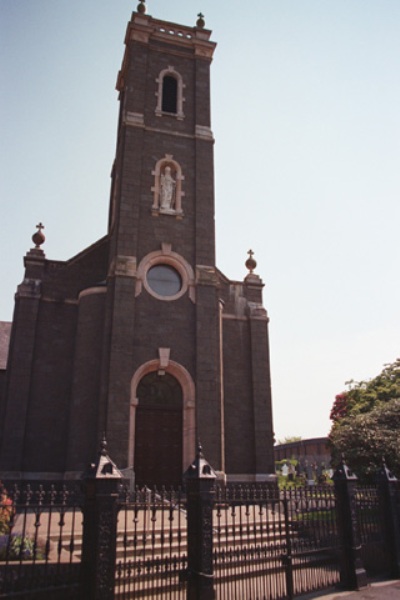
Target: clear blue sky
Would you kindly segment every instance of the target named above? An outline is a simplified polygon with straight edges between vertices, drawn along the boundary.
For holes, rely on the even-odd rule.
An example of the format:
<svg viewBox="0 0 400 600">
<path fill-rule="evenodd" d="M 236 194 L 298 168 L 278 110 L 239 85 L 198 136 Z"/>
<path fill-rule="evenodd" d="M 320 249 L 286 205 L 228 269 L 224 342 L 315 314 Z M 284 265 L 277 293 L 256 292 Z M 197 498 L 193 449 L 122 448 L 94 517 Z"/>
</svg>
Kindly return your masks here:
<svg viewBox="0 0 400 600">
<path fill-rule="evenodd" d="M 230 0 L 147 0 L 148 13 L 157 18 L 194 26 L 198 11 L 202 11 L 218 45 L 212 68 L 212 125 L 216 140 L 215 149 L 217 264 L 232 279 L 243 279 L 247 249 L 252 248 L 265 284 L 264 299 L 269 315 L 275 429 L 278 440 L 290 435 L 323 436 L 329 432 L 329 412 L 336 393 L 344 390 L 346 380 L 371 378 L 400 354 L 400 280 L 398 272 L 400 213 L 400 0 Z M 66 260 L 106 233 L 111 165 L 114 157 L 118 104 L 115 84 L 122 57 L 125 26 L 137 4 L 128 0 L 2 0 L 0 29 L 1 75 L 1 212 L 2 216 L 0 320 L 11 320 L 14 290 L 23 277 L 22 257 L 32 245 L 30 238 L 39 219 L 46 225 L 45 255 L 52 259 Z"/>
</svg>

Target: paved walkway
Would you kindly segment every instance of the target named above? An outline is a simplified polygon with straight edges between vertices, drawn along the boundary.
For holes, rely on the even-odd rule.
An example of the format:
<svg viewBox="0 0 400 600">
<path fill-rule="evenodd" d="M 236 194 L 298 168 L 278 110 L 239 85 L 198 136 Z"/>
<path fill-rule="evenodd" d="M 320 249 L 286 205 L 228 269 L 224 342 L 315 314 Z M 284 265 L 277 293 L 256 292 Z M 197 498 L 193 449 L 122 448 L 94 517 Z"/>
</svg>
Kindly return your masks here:
<svg viewBox="0 0 400 600">
<path fill-rule="evenodd" d="M 366 587 L 358 591 L 332 592 L 327 594 L 322 592 L 309 594 L 299 597 L 299 600 L 308 600 L 320 598 L 322 600 L 400 600 L 400 580 L 385 581 L 373 582 Z"/>
</svg>

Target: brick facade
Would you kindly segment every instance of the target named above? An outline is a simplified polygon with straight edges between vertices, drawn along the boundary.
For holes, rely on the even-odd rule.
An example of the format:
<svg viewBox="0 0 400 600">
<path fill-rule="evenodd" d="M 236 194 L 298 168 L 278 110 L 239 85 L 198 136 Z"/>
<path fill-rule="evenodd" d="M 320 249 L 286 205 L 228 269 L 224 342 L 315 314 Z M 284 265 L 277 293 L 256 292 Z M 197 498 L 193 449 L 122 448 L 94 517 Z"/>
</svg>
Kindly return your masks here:
<svg viewBox="0 0 400 600">
<path fill-rule="evenodd" d="M 207 458 L 216 470 L 234 480 L 260 480 L 273 476 L 274 471 L 267 314 L 262 305 L 262 281 L 251 272 L 242 283 L 229 281 L 215 266 L 213 146 L 210 117 L 210 66 L 215 45 L 202 25 L 190 28 L 156 20 L 144 14 L 134 13 L 127 29 L 125 54 L 117 85 L 121 97 L 115 161 L 112 176 L 108 235 L 65 263 L 48 260 L 38 245 L 25 256 L 26 276 L 17 291 L 6 386 L 1 405 L 4 417 L 1 435 L 0 476 L 76 477 L 94 456 L 104 431 L 113 457 L 119 468 L 135 471 L 135 436 L 138 411 L 150 410 L 150 404 L 136 394 L 139 383 L 148 373 L 169 374 L 176 379 L 182 391 L 182 469 L 186 469 L 194 457 L 197 441 L 201 440 Z M 163 266 L 180 282 L 176 294 L 154 292 L 147 272 L 155 266 Z M 177 111 L 169 112 L 160 110 L 165 75 L 177 81 Z M 174 202 L 166 187 L 167 166 L 172 174 Z M 163 386 L 149 388 L 154 400 Z M 157 440 L 153 439 L 151 452 L 157 453 Z M 153 418 L 148 411 L 146 423 Z"/>
</svg>

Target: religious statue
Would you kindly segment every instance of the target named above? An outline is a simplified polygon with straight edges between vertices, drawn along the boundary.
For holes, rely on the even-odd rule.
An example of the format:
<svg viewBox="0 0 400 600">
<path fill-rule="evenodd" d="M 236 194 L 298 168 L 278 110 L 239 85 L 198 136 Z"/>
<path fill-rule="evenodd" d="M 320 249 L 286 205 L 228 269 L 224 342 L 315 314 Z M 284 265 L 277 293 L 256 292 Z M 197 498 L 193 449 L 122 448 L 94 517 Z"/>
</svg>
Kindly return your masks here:
<svg viewBox="0 0 400 600">
<path fill-rule="evenodd" d="M 171 173 L 171 168 L 168 166 L 166 166 L 164 172 L 160 177 L 160 209 L 173 209 L 175 201 L 175 191 L 176 183 Z"/>
</svg>

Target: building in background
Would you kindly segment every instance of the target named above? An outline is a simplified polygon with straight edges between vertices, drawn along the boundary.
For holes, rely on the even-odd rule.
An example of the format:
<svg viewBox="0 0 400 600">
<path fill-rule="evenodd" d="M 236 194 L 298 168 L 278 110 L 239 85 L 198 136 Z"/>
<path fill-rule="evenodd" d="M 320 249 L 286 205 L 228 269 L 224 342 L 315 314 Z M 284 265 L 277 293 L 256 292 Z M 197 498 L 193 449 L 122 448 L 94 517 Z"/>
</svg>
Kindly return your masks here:
<svg viewBox="0 0 400 600">
<path fill-rule="evenodd" d="M 117 83 L 120 105 L 115 160 L 112 171 L 108 230 L 105 236 L 66 262 L 47 259 L 42 247 L 45 240 L 41 223 L 33 237 L 35 246 L 25 256 L 25 276 L 17 289 L 8 364 L 0 404 L 1 429 L 0 478 L 76 478 L 93 458 L 105 431 L 110 452 L 118 467 L 133 473 L 137 484 L 179 484 L 200 440 L 207 458 L 220 475 L 232 481 L 261 481 L 274 477 L 273 437 L 267 314 L 262 302 L 262 284 L 251 250 L 246 263 L 248 274 L 243 281 L 229 281 L 215 266 L 213 140 L 210 118 L 210 66 L 215 48 L 201 15 L 195 27 L 182 26 L 148 17 L 142 1 L 127 26 L 125 52 Z"/>
<path fill-rule="evenodd" d="M 311 468 L 315 473 L 319 473 L 325 469 L 329 469 L 331 462 L 331 451 L 329 446 L 329 442 L 327 437 L 304 439 L 287 443 L 277 444 L 274 448 L 276 461 L 282 461 L 286 459 L 298 461 L 296 472 L 300 473 L 304 473 Z"/>
</svg>

